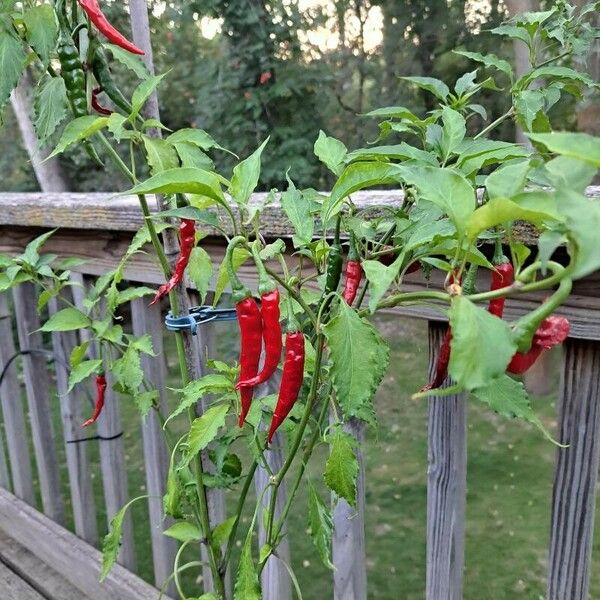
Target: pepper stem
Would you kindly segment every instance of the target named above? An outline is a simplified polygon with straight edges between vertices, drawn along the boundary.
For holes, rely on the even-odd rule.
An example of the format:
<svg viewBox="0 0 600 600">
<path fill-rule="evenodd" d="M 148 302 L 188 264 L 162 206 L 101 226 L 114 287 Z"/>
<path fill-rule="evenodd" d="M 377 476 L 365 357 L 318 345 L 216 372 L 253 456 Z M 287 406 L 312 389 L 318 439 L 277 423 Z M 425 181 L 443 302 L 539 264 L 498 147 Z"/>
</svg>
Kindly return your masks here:
<svg viewBox="0 0 600 600">
<path fill-rule="evenodd" d="M 509 260 L 506 256 L 503 251 L 502 243 L 500 237 L 497 237 L 495 241 L 495 249 L 494 254 L 492 260 L 492 265 L 497 265 L 504 264 L 509 262 Z"/>
<path fill-rule="evenodd" d="M 262 296 L 276 289 L 276 285 L 273 279 L 268 274 L 260 256 L 259 245 L 258 239 L 251 246 L 253 259 L 256 265 L 259 277 L 258 294 Z"/>
<path fill-rule="evenodd" d="M 295 315 L 293 308 L 293 301 L 291 295 L 287 294 L 287 303 L 288 319 L 286 329 L 288 333 L 301 331 L 300 325 Z"/>
<path fill-rule="evenodd" d="M 225 257 L 226 266 L 232 290 L 232 298 L 235 305 L 244 299 L 252 295 L 250 290 L 245 286 L 237 275 L 233 266 L 233 253 L 236 247 L 246 242 L 246 238 L 243 236 L 235 236 L 228 244 Z"/>
</svg>

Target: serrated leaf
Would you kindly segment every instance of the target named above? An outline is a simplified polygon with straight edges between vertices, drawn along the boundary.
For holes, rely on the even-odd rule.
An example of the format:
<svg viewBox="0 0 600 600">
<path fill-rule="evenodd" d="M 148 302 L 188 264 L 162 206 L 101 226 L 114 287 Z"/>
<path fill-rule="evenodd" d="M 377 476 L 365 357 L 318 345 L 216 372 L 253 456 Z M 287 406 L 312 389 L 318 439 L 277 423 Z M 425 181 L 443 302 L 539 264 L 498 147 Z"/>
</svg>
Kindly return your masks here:
<svg viewBox="0 0 600 600">
<path fill-rule="evenodd" d="M 347 148 L 343 143 L 335 138 L 327 136 L 321 129 L 319 135 L 314 145 L 314 152 L 317 157 L 323 163 L 337 176 L 341 174 L 347 153 Z"/>
<path fill-rule="evenodd" d="M 297 248 L 301 246 L 310 244 L 314 233 L 314 221 L 311 214 L 311 201 L 301 193 L 296 187 L 291 179 L 287 175 L 288 186 L 288 190 L 281 195 L 281 205 L 285 213 L 294 227 L 295 234 L 293 237 L 294 246 Z"/>
<path fill-rule="evenodd" d="M 516 350 L 516 345 L 512 338 L 510 329 L 507 323 L 492 315 L 485 309 L 477 306 L 463 296 L 453 298 L 449 314 L 450 323 L 453 333 L 449 366 L 449 373 L 456 382 L 468 390 L 484 387 L 493 379 L 503 374 Z"/>
<path fill-rule="evenodd" d="M 141 59 L 137 56 L 113 44 L 104 43 L 104 47 L 109 49 L 115 59 L 130 70 L 134 72 L 139 79 L 145 79 L 149 77 L 148 71 Z"/>
<path fill-rule="evenodd" d="M 0 29 L 0 113 L 9 98 L 11 92 L 17 84 L 25 66 L 27 57 L 20 41 L 7 32 Z"/>
<path fill-rule="evenodd" d="M 354 417 L 373 422 L 374 412 L 371 400 L 386 372 L 389 360 L 389 348 L 375 328 L 366 320 L 362 318 L 344 302 L 340 302 L 335 316 L 323 329 L 327 338 L 331 359 L 331 375 L 338 400 L 345 416 Z"/>
<path fill-rule="evenodd" d="M 242 548 L 234 591 L 234 600 L 261 600 L 262 596 L 256 567 L 252 558 L 252 531 L 251 529 Z"/>
<path fill-rule="evenodd" d="M 130 122 L 134 122 L 144 105 L 151 95 L 161 82 L 165 74 L 158 75 L 149 77 L 140 83 L 134 91 L 132 97 L 132 111 L 129 117 Z"/>
<path fill-rule="evenodd" d="M 57 127 L 67 115 L 68 107 L 68 103 L 64 81 L 61 77 L 44 77 L 35 91 L 34 104 L 35 119 L 34 124 L 37 136 L 41 144 L 49 137 L 53 134 Z"/>
<path fill-rule="evenodd" d="M 56 45 L 58 33 L 54 11 L 51 5 L 47 4 L 43 4 L 34 6 L 23 13 L 23 19 L 26 29 L 26 37 L 27 41 L 40 57 L 44 66 L 47 66 L 50 60 L 50 56 Z"/>
<path fill-rule="evenodd" d="M 91 325 L 90 319 L 80 311 L 74 308 L 66 308 L 52 315 L 48 321 L 39 329 L 46 332 L 57 331 L 68 331 L 85 328 Z"/>
<path fill-rule="evenodd" d="M 102 359 L 94 359 L 96 360 L 91 360 L 80 362 L 74 367 L 72 369 L 69 375 L 68 386 L 68 392 L 70 392 L 76 384 L 87 378 L 94 373 L 99 373 L 102 367 Z"/>
<path fill-rule="evenodd" d="M 250 197 L 258 184 L 261 168 L 261 156 L 264 149 L 270 138 L 267 138 L 254 153 L 234 167 L 229 191 L 234 200 L 242 205 L 246 205 Z"/>
<path fill-rule="evenodd" d="M 308 499 L 308 523 L 313 543 L 325 567 L 334 571 L 335 568 L 331 561 L 331 550 L 333 526 L 333 521 L 330 509 L 322 500 L 313 484 L 309 482 L 308 487 L 309 496 Z"/>
<path fill-rule="evenodd" d="M 175 523 L 163 532 L 164 535 L 175 539 L 181 542 L 185 542 L 199 540 L 203 538 L 202 532 L 200 530 L 196 525 L 183 520 Z"/>
<path fill-rule="evenodd" d="M 150 390 L 145 392 L 134 394 L 134 401 L 142 417 L 146 417 L 152 408 L 157 402 L 159 399 L 159 392 L 156 390 Z"/>
<path fill-rule="evenodd" d="M 192 424 L 187 439 L 188 448 L 184 464 L 187 465 L 199 452 L 207 447 L 209 443 L 213 441 L 217 434 L 219 429 L 225 425 L 225 418 L 230 407 L 226 404 L 221 404 L 208 408 L 202 416 L 195 419 Z"/>
<path fill-rule="evenodd" d="M 173 146 L 166 140 L 159 138 L 152 138 L 142 134 L 142 138 L 144 145 L 148 164 L 150 168 L 151 175 L 155 175 L 179 167 L 179 163 L 178 156 Z"/>
<path fill-rule="evenodd" d="M 356 445 L 356 440 L 350 435 L 344 432 L 338 426 L 330 439 L 331 450 L 325 466 L 324 479 L 328 487 L 338 496 L 346 500 L 351 506 L 356 507 L 356 485 L 359 467 L 354 449 Z"/>
<path fill-rule="evenodd" d="M 70 146 L 80 141 L 87 139 L 108 125 L 108 117 L 98 117 L 91 115 L 87 115 L 79 117 L 68 123 L 56 147 L 48 157 L 48 159 L 53 157 L 63 152 Z"/>
<path fill-rule="evenodd" d="M 362 267 L 370 286 L 369 293 L 369 309 L 371 313 L 374 313 L 379 302 L 399 274 L 402 263 L 402 256 L 398 256 L 391 265 L 387 266 L 376 260 L 368 260 L 362 262 Z"/>
<path fill-rule="evenodd" d="M 204 304 L 211 280 L 212 280 L 213 268 L 211 257 L 202 247 L 195 247 L 191 253 L 187 269 L 187 273 L 194 284 L 200 295 L 202 304 Z"/>
<path fill-rule="evenodd" d="M 143 381 L 144 374 L 141 365 L 141 361 L 139 351 L 130 345 L 121 358 L 114 362 L 112 372 L 117 382 L 126 390 L 133 395 L 137 394 L 139 388 Z"/>
</svg>

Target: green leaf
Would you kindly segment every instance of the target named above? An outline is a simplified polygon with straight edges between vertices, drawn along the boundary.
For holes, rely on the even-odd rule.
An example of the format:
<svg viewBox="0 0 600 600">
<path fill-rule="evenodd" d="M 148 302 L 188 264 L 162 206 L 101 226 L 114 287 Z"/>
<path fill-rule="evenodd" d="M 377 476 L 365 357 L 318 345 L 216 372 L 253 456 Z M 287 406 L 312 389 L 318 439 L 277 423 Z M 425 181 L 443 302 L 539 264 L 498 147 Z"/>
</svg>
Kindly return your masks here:
<svg viewBox="0 0 600 600">
<path fill-rule="evenodd" d="M 581 193 L 585 192 L 587 186 L 591 184 L 596 174 L 597 170 L 592 164 L 573 158 L 566 156 L 558 156 L 545 164 L 545 168 L 548 174 L 549 180 L 551 187 L 569 189 Z"/>
<path fill-rule="evenodd" d="M 545 427 L 533 410 L 527 393 L 522 382 L 514 379 L 505 374 L 503 374 L 489 383 L 487 386 L 473 390 L 472 393 L 475 398 L 489 405 L 492 410 L 505 417 L 522 419 L 533 424 L 541 430 L 547 438 L 552 439 Z"/>
<path fill-rule="evenodd" d="M 369 295 L 369 309 L 371 313 L 374 313 L 379 302 L 399 274 L 402 263 L 403 257 L 399 255 L 390 266 L 386 266 L 378 260 L 368 260 L 362 262 L 362 266 L 370 286 Z"/>
<path fill-rule="evenodd" d="M 505 198 L 494 198 L 478 209 L 473 213 L 467 223 L 467 236 L 470 240 L 474 241 L 482 231 L 503 223 L 518 220 L 523 220 L 537 225 L 554 220 L 562 220 L 553 194 L 539 191 L 520 194 L 515 196 L 511 199 Z"/>
<path fill-rule="evenodd" d="M 257 185 L 260 176 L 261 164 L 261 156 L 264 149 L 270 138 L 267 138 L 256 151 L 247 158 L 236 165 L 233 170 L 229 191 L 234 200 L 241 205 L 246 205 Z"/>
<path fill-rule="evenodd" d="M 311 201 L 298 190 L 291 179 L 287 175 L 288 186 L 288 190 L 281 195 L 281 205 L 283 209 L 293 226 L 295 231 L 293 238 L 293 243 L 296 248 L 310 244 L 314 233 L 314 221 L 311 214 Z"/>
<path fill-rule="evenodd" d="M 140 83 L 133 93 L 132 98 L 132 112 L 128 120 L 133 123 L 148 99 L 161 82 L 165 74 L 161 75 L 158 75 L 149 77 Z"/>
<path fill-rule="evenodd" d="M 233 516 L 220 523 L 213 529 L 212 534 L 212 541 L 215 548 L 219 548 L 228 542 L 234 525 L 237 517 Z"/>
<path fill-rule="evenodd" d="M 568 67 L 560 66 L 547 65 L 533 70 L 525 75 L 517 82 L 517 86 L 525 86 L 537 79 L 541 79 L 564 80 L 577 82 L 589 87 L 600 87 L 591 77 L 584 72 L 574 70 Z"/>
<path fill-rule="evenodd" d="M 112 372 L 117 382 L 121 385 L 123 389 L 134 395 L 136 395 L 143 380 L 144 375 L 141 366 L 141 361 L 139 351 L 130 345 L 121 358 L 114 362 Z"/>
<path fill-rule="evenodd" d="M 81 362 L 84 359 L 91 342 L 87 341 L 79 345 L 75 346 L 71 352 L 70 357 L 70 365 L 72 369 L 75 369 Z"/>
<path fill-rule="evenodd" d="M 404 119 L 414 123 L 422 121 L 410 110 L 403 106 L 393 106 L 389 107 L 384 107 L 373 110 L 365 114 L 366 117 L 371 117 L 387 119 L 393 118 L 394 119 Z"/>
<path fill-rule="evenodd" d="M 350 164 L 346 167 L 332 189 L 331 195 L 323 201 L 322 218 L 323 223 L 326 224 L 340 211 L 343 200 L 352 193 L 364 188 L 379 185 L 392 183 L 397 180 L 396 171 L 397 166 L 380 162 L 359 162 Z"/>
<path fill-rule="evenodd" d="M 64 81 L 61 77 L 48 77 L 43 77 L 35 91 L 34 102 L 34 109 L 35 119 L 34 124 L 37 136 L 41 143 L 53 134 L 57 127 L 67 115 L 68 107 L 68 103 Z"/>
<path fill-rule="evenodd" d="M 155 216 L 162 219 L 169 217 L 194 220 L 211 226 L 212 227 L 218 227 L 218 218 L 215 213 L 208 210 L 200 209 L 193 206 L 185 206 L 172 209 L 166 211 L 162 211 Z"/>
<path fill-rule="evenodd" d="M 597 168 L 600 168 L 600 138 L 584 133 L 556 132 L 550 133 L 529 133 L 527 135 L 532 141 L 543 145 L 550 151 L 557 154 L 577 159 L 591 164 Z"/>
<path fill-rule="evenodd" d="M 186 143 L 197 147 L 204 151 L 214 148 L 230 152 L 221 146 L 204 130 L 195 128 L 182 128 L 171 134 L 166 140 L 172 144 Z"/>
<path fill-rule="evenodd" d="M 75 119 L 68 123 L 56 147 L 48 157 L 48 159 L 53 157 L 63 152 L 70 146 L 83 140 L 87 139 L 108 125 L 108 117 L 98 117 L 91 115 L 87 115 Z"/>
<path fill-rule="evenodd" d="M 351 162 L 359 160 L 379 160 L 383 159 L 390 160 L 398 160 L 402 161 L 409 160 L 417 160 L 435 166 L 439 166 L 438 162 L 434 154 L 431 153 L 402 142 L 396 145 L 387 145 L 360 149 L 347 153 L 346 162 Z"/>
<path fill-rule="evenodd" d="M 177 142 L 173 145 L 181 161 L 181 166 L 185 168 L 198 168 L 210 171 L 214 168 L 214 164 L 210 157 L 199 148 L 191 143 L 185 142 Z"/>
<path fill-rule="evenodd" d="M 324 479 L 328 487 L 338 496 L 344 499 L 352 506 L 356 507 L 356 484 L 359 467 L 354 449 L 356 445 L 356 440 L 350 435 L 342 431 L 341 427 L 337 427 L 329 440 L 331 448 L 330 454 L 326 462 L 324 474 Z"/>
<path fill-rule="evenodd" d="M 104 47 L 110 51 L 115 59 L 128 69 L 135 73 L 136 76 L 140 79 L 145 79 L 149 77 L 149 72 L 139 56 L 133 54 L 113 44 L 103 43 Z"/>
<path fill-rule="evenodd" d="M 17 84 L 25 66 L 27 58 L 20 41 L 7 32 L 0 29 L 0 113 L 9 98 L 11 92 Z"/>
<path fill-rule="evenodd" d="M 419 88 L 427 90 L 440 100 L 444 101 L 450 95 L 450 91 L 447 85 L 443 82 L 437 79 L 429 77 L 400 77 L 404 80 L 415 84 Z"/>
<path fill-rule="evenodd" d="M 213 306 L 216 306 L 227 285 L 229 282 L 229 276 L 227 266 L 224 260 L 220 266 L 216 282 Z M 238 247 L 234 249 L 232 256 L 232 264 L 234 272 L 237 272 L 238 270 L 247 260 L 251 256 L 250 252 L 243 248 Z"/>
<path fill-rule="evenodd" d="M 21 256 L 22 260 L 33 267 L 37 266 L 39 259 L 39 251 L 45 243 L 56 231 L 56 229 L 47 232 L 35 238 L 27 244 L 26 248 Z"/>
<path fill-rule="evenodd" d="M 103 560 L 102 563 L 102 569 L 100 579 L 101 583 L 107 576 L 117 559 L 121 543 L 123 521 L 128 508 L 135 502 L 139 500 L 149 498 L 145 495 L 136 498 L 127 503 L 124 507 L 115 514 L 110 523 L 109 533 L 104 537 L 102 549 Z"/>
<path fill-rule="evenodd" d="M 32 7 L 23 14 L 23 19 L 26 29 L 26 37 L 27 41 L 40 57 L 45 68 L 50 61 L 50 57 L 56 45 L 58 33 L 54 11 L 51 5 L 47 4 L 43 4 Z"/>
<path fill-rule="evenodd" d="M 511 197 L 522 191 L 527 179 L 527 175 L 531 167 L 529 161 L 525 161 L 514 164 L 506 165 L 496 170 L 486 178 L 485 185 L 488 194 L 490 198 L 503 197 Z"/>
<path fill-rule="evenodd" d="M 470 175 L 475 172 L 488 165 L 504 161 L 510 158 L 516 158 L 529 155 L 529 151 L 519 144 L 496 141 L 497 140 L 476 139 L 478 140 L 465 140 L 461 146 L 460 151 L 460 155 L 457 164 L 463 173 Z"/>
<path fill-rule="evenodd" d="M 258 575 L 252 556 L 252 530 L 251 528 L 242 548 L 234 591 L 234 600 L 261 600 L 262 597 Z"/>
<path fill-rule="evenodd" d="M 212 261 L 210 256 L 202 247 L 195 247 L 192 251 L 187 269 L 187 273 L 194 284 L 200 295 L 202 304 L 204 303 L 207 295 L 210 283 L 212 279 L 213 269 Z"/>
<path fill-rule="evenodd" d="M 335 317 L 323 328 L 327 338 L 331 360 L 331 375 L 339 403 L 345 417 L 354 417 L 373 422 L 374 412 L 371 400 L 386 372 L 389 360 L 389 348 L 375 328 L 366 320 L 362 318 L 344 302 L 339 302 Z"/>
<path fill-rule="evenodd" d="M 208 197 L 224 205 L 225 201 L 218 176 L 208 171 L 192 168 L 177 168 L 165 171 L 146 180 L 120 195 L 155 194 L 167 194 L 186 193 L 199 194 Z"/>
<path fill-rule="evenodd" d="M 475 190 L 465 177 L 453 171 L 448 169 L 425 166 L 417 167 L 399 165 L 395 167 L 399 174 L 406 183 L 415 187 L 421 197 L 432 202 L 438 206 L 450 217 L 459 234 L 463 233 L 467 222 L 475 209 L 476 203 Z"/>
<path fill-rule="evenodd" d="M 442 156 L 445 161 L 450 156 L 464 139 L 466 132 L 466 123 L 464 117 L 458 112 L 447 106 L 442 109 L 443 133 L 441 141 Z"/>
<path fill-rule="evenodd" d="M 475 61 L 483 64 L 487 67 L 493 67 L 503 72 L 512 80 L 513 71 L 509 62 L 500 58 L 494 54 L 490 53 L 484 55 L 476 52 L 463 51 L 459 50 L 454 50 L 453 52 Z"/>
<path fill-rule="evenodd" d="M 195 419 L 192 424 L 189 432 L 187 441 L 188 447 L 185 463 L 186 465 L 202 450 L 206 448 L 211 441 L 213 441 L 217 434 L 219 429 L 225 425 L 225 418 L 230 407 L 226 404 L 220 404 L 209 408 L 202 416 Z"/>
<path fill-rule="evenodd" d="M 54 331 L 68 331 L 85 328 L 91 325 L 90 319 L 80 311 L 74 308 L 66 308 L 52 315 L 48 321 L 41 327 L 41 331 L 49 332 Z"/>
<path fill-rule="evenodd" d="M 152 295 L 153 295 L 157 292 L 154 289 L 143 286 L 138 287 L 130 287 L 118 292 L 115 301 L 115 306 L 118 306 L 124 303 L 130 302 L 130 301 Z"/>
<path fill-rule="evenodd" d="M 525 90 L 515 94 L 514 101 L 514 105 L 519 124 L 527 131 L 531 131 L 535 120 L 539 113 L 545 109 L 545 98 L 543 90 Z"/>
<path fill-rule="evenodd" d="M 313 484 L 309 480 L 308 487 L 309 496 L 308 499 L 308 524 L 313 542 L 324 565 L 329 569 L 334 570 L 334 566 L 331 561 L 331 550 L 333 526 L 333 522 L 330 509 L 322 500 Z"/>
<path fill-rule="evenodd" d="M 449 366 L 449 373 L 458 384 L 469 390 L 486 386 L 489 381 L 503 374 L 516 350 L 508 324 L 492 315 L 485 309 L 477 306 L 463 296 L 458 296 L 453 299 L 449 313 L 450 323 L 453 333 Z"/>
<path fill-rule="evenodd" d="M 140 413 L 141 417 L 146 417 L 152 408 L 157 402 L 159 399 L 159 394 L 158 390 L 151 390 L 134 394 L 134 401 Z"/>
<path fill-rule="evenodd" d="M 490 30 L 492 34 L 508 37 L 512 39 L 518 39 L 522 41 L 529 47 L 532 42 L 531 37 L 528 32 L 524 27 L 519 27 L 511 25 L 502 25 Z"/>
<path fill-rule="evenodd" d="M 88 378 L 92 373 L 99 373 L 102 366 L 102 361 L 100 358 L 95 360 L 91 360 L 80 362 L 72 369 L 69 375 L 68 386 L 68 392 L 70 392 L 76 384 Z"/>
<path fill-rule="evenodd" d="M 184 521 L 179 521 L 174 524 L 163 532 L 164 535 L 175 539 L 181 542 L 186 542 L 200 540 L 204 537 L 197 525 Z"/>
<path fill-rule="evenodd" d="M 327 136 L 321 129 L 318 138 L 315 142 L 314 147 L 314 153 L 320 161 L 326 165 L 335 175 L 339 176 L 343 169 L 344 163 L 347 153 L 347 148 L 343 143 L 335 138 Z"/>
<path fill-rule="evenodd" d="M 146 152 L 147 161 L 150 168 L 151 175 L 155 175 L 179 167 L 179 159 L 174 147 L 168 141 L 158 138 L 152 138 L 142 134 L 142 138 Z"/>
</svg>

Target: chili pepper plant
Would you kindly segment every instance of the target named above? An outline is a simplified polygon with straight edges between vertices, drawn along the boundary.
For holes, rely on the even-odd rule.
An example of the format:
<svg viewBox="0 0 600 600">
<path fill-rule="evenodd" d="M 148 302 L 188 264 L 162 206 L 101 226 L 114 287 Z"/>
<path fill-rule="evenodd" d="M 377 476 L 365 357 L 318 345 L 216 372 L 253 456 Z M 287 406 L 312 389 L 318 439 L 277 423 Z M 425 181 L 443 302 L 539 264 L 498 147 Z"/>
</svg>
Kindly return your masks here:
<svg viewBox="0 0 600 600">
<path fill-rule="evenodd" d="M 377 311 L 409 304 L 427 304 L 449 319 L 450 326 L 433 379 L 414 398 L 463 392 L 501 414 L 528 420 L 551 438 L 533 411 L 520 376 L 544 350 L 563 341 L 570 330 L 567 319 L 554 314 L 569 297 L 573 282 L 600 268 L 600 206 L 586 199 L 585 191 L 600 167 L 600 140 L 584 133 L 553 132 L 548 114 L 564 97 L 595 93 L 599 86 L 580 68 L 597 33 L 589 18 L 599 3 L 578 10 L 562 0 L 546 11 L 523 14 L 487 34 L 522 42 L 529 49 L 530 69 L 519 76 L 505 58 L 457 49 L 471 69 L 452 83 L 426 77 L 403 77 L 406 85 L 423 89 L 434 97 L 438 107 L 422 115 L 400 105 L 376 109 L 363 117 L 379 121 L 379 138 L 364 148 L 352 149 L 321 131 L 313 151 L 337 178 L 328 194 L 294 186 L 294 164 L 282 178 L 284 185 L 258 202 L 251 199 L 259 181 L 266 139 L 252 155 L 239 159 L 232 173 L 217 173 L 210 154 L 236 150 L 223 148 L 209 133 L 195 127 L 170 132 L 155 118 L 146 118 L 144 107 L 167 74 L 150 75 L 137 54 L 143 52 L 107 23 L 97 1 L 57 2 L 5 1 L 0 4 L 0 109 L 26 66 L 36 75 L 35 124 L 41 145 L 49 142 L 63 127 L 51 157 L 81 143 L 95 161 L 111 161 L 131 184 L 117 193 L 137 196 L 145 223 L 116 267 L 100 276 L 78 308 L 61 292 L 74 284 L 69 274 L 78 261 L 39 253 L 52 231 L 32 241 L 19 257 L 1 256 L 0 291 L 28 280 L 40 285 L 39 310 L 54 296 L 66 304 L 43 325 L 43 331 L 89 330 L 93 340 L 76 347 L 71 357 L 70 387 L 90 380 L 97 383 L 97 407 L 89 422 L 100 418 L 107 382 L 144 414 L 157 410 L 171 457 L 163 512 L 176 521 L 165 533 L 186 546 L 204 546 L 214 585 L 209 590 L 183 589 L 181 572 L 200 568 L 197 562 L 180 564 L 180 551 L 172 575 L 181 598 L 225 599 L 224 573 L 234 575 L 234 599 L 260 599 L 260 574 L 285 535 L 284 523 L 300 486 L 308 485 L 310 534 L 323 564 L 332 569 L 330 504 L 308 480 L 307 467 L 317 446 L 327 444 L 330 450 L 321 470 L 334 499 L 356 505 L 357 442 L 342 425 L 356 419 L 377 428 L 373 397 L 388 368 L 388 345 L 369 320 Z M 188 332 L 175 333 L 181 382 L 176 409 L 165 418 L 159 413 L 158 392 L 143 376 L 140 354 L 154 354 L 150 337 L 128 335 L 120 322 L 120 306 L 134 298 L 163 299 L 174 316 L 186 314 L 186 271 L 205 303 L 214 268 L 202 242 L 207 235 L 221 235 L 228 249 L 216 273 L 215 303 L 235 305 L 240 333 L 239 359 L 234 365 L 212 359 L 209 374 L 198 377 L 188 356 L 194 340 Z M 269 478 L 270 502 L 265 512 L 259 497 L 249 526 L 240 519 L 257 467 L 264 464 L 276 429 L 286 439 L 284 465 Z M 166 282 L 157 290 L 124 285 L 124 267 L 150 243 Z M 278 201 L 294 232 L 292 240 L 265 239 L 264 209 Z M 545 290 L 547 300 L 514 322 L 503 320 L 504 303 L 523 293 Z M 365 208 L 353 202 L 353 193 L 384 186 L 402 188 L 403 201 Z M 226 489 L 237 509 L 221 523 L 210 522 L 207 495 L 213 487 Z M 123 517 L 129 505 L 115 515 L 103 545 L 105 578 L 117 557 Z M 479 100 L 485 94 L 504 94 L 507 112 L 491 122 Z M 529 145 L 495 139 L 500 125 L 511 120 L 527 134 Z M 138 84 L 130 99 L 113 83 L 112 70 L 125 69 Z M 254 387 L 271 379 L 282 370 L 278 394 L 257 399 Z M 418 270 L 432 284 L 421 291 L 406 291 L 405 276 Z M 538 232 L 537 249 L 523 245 L 518 235 L 526 223 Z M 244 263 L 258 273 L 258 289 L 244 283 L 238 273 Z M 491 272 L 491 290 L 475 290 L 477 269 Z M 181 252 L 170 264 L 163 243 L 173 243 L 178 228 Z M 261 549 L 254 546 L 253 532 L 262 518 L 267 539 Z M 274 511 L 282 482 L 287 482 L 287 500 L 280 516 Z M 147 195 L 162 195 L 158 213 L 149 211 Z M 245 540 L 236 565 L 231 551 L 237 538 Z M 183 437 L 174 436 L 175 421 L 188 423 Z M 288 564 L 298 597 L 302 592 Z M 230 301 L 222 294 L 230 286 Z"/>
</svg>

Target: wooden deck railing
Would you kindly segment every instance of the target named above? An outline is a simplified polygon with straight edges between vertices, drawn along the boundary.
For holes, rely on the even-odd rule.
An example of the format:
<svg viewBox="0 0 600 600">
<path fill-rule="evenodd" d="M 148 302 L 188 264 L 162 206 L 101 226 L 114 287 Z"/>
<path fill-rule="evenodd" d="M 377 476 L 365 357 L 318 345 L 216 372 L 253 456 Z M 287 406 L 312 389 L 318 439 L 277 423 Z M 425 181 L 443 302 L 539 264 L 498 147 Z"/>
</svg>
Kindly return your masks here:
<svg viewBox="0 0 600 600">
<path fill-rule="evenodd" d="M 58 439 L 71 440 L 80 436 L 83 402 L 79 391 L 67 392 L 67 363 L 72 348 L 83 340 L 72 332 L 52 334 L 53 365 L 38 351 L 22 356 L 22 373 L 28 405 L 27 417 L 20 402 L 21 386 L 15 362 L 8 368 L 0 389 L 0 401 L 6 439 L 0 441 L 0 528 L 56 569 L 70 582 L 92 598 L 134 600 L 158 597 L 157 591 L 134 576 L 136 564 L 131 521 L 126 522 L 119 567 L 102 586 L 97 582 L 99 570 L 97 515 L 86 444 L 65 444 L 74 535 L 65 529 L 65 498 L 62 493 L 57 455 Z M 585 599 L 588 595 L 595 502 L 600 452 L 600 273 L 595 273 L 574 285 L 573 295 L 559 311 L 571 321 L 571 336 L 565 346 L 560 392 L 558 439 L 569 447 L 556 450 L 547 590 L 548 600 Z M 0 253 L 16 253 L 43 230 L 57 228 L 44 251 L 87 260 L 73 274 L 84 287 L 116 265 L 142 220 L 134 198 L 110 198 L 105 194 L 0 194 Z M 462 597 L 466 475 L 466 399 L 463 395 L 429 400 L 427 499 L 427 600 L 456 600 Z M 366 600 L 364 509 L 364 471 L 360 470 L 358 510 L 340 501 L 334 513 L 334 597 L 340 600 Z M 142 424 L 143 446 L 155 583 L 159 587 L 171 571 L 175 548 L 172 540 L 162 535 L 161 501 L 167 469 L 167 457 L 157 422 L 151 414 Z M 36 306 L 36 291 L 31 284 L 21 284 L 11 295 L 0 293 L 0 372 L 17 351 L 44 349 Z M 99 444 L 105 515 L 109 519 L 127 501 L 127 468 L 122 431 L 118 398 L 110 397 L 98 428 L 98 434 L 112 440 Z M 158 358 L 144 357 L 143 371 L 159 390 L 167 388 L 161 310 L 137 299 L 130 304 L 132 330 L 135 334 L 150 333 Z M 135 255 L 124 272 L 127 280 L 154 285 L 163 280 L 158 266 L 151 253 Z M 265 600 L 289 600 L 292 595 L 286 572 L 274 559 L 263 574 Z M 412 307 L 392 310 L 396 314 L 429 320 L 431 366 L 446 325 L 436 309 Z M 266 215 L 267 237 L 291 238 L 292 231 L 276 205 Z M 512 320 L 542 301 L 543 294 L 526 294 L 508 303 L 507 317 Z M 51 381 L 55 381 L 60 401 L 62 435 L 51 429 L 50 398 Z M 363 206 L 382 202 L 399 203 L 399 192 L 377 192 L 359 195 L 354 201 Z M 222 260 L 225 246 L 216 238 L 208 238 L 202 242 L 216 264 Z M 217 523 L 223 518 L 223 495 L 211 495 L 212 522 Z M 441 281 L 424 282 L 418 274 L 408 277 L 406 290 L 441 285 Z M 242 267 L 240 274 L 245 283 L 256 285 L 256 275 L 252 267 Z M 198 341 L 202 349 L 212 344 L 210 328 L 203 328 Z M 31 429 L 36 468 L 34 475 L 26 430 Z M 275 464 L 282 459 L 282 447 L 276 445 L 269 458 Z M 358 423 L 347 423 L 347 429 L 360 438 L 364 432 Z M 526 230 L 521 233 L 525 242 L 535 244 L 535 236 Z M 75 304 L 82 303 L 81 288 L 73 287 Z M 588 188 L 590 198 L 600 198 L 600 188 Z M 40 492 L 42 514 L 36 511 L 36 488 Z M 266 475 L 257 477 L 257 487 L 267 485 Z M 479 286 L 486 289 L 485 273 Z M 58 310 L 55 301 L 49 311 Z"/>
</svg>

